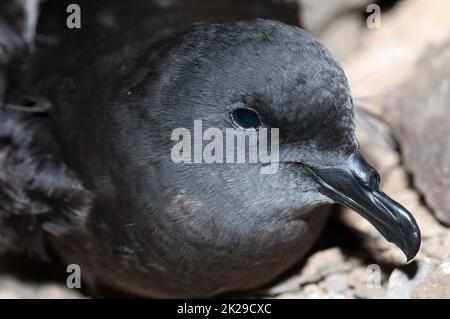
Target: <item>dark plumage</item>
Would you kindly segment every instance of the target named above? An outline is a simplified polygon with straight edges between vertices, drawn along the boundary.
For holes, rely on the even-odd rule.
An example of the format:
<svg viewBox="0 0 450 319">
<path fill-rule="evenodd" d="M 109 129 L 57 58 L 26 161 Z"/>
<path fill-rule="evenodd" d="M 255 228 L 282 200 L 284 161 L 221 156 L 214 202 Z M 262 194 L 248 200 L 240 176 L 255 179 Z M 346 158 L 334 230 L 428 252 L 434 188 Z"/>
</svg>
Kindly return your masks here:
<svg viewBox="0 0 450 319">
<path fill-rule="evenodd" d="M 35 115 L 20 117 L 7 112 L 5 118 L 42 135 L 42 141 L 20 141 L 22 134 L 7 129 L 3 139 L 18 136 L 17 147 L 26 149 L 24 156 L 31 164 L 28 168 L 31 181 L 43 186 L 38 198 L 44 204 L 46 221 L 32 221 L 41 232 L 38 237 L 68 262 L 81 265 L 85 281 L 101 283 L 133 293 L 154 297 L 205 297 L 229 291 L 250 289 L 269 282 L 303 257 L 320 233 L 327 216 L 327 205 L 340 201 L 355 209 L 412 258 L 417 251 L 420 240 L 419 230 L 409 213 L 378 190 L 378 174 L 360 158 L 354 132 L 353 103 L 344 73 L 323 46 L 300 28 L 269 20 L 200 23 L 190 26 L 193 21 L 205 20 L 199 8 L 198 17 L 170 8 L 144 11 L 131 7 L 122 8 L 119 2 L 107 6 L 82 4 L 84 26 L 78 31 L 55 27 L 59 20 L 48 18 L 59 6 L 44 8 L 42 32 L 56 37 L 56 44 L 38 46 L 36 58 L 29 69 L 38 92 L 48 98 L 52 105 L 45 127 L 28 121 L 46 121 Z M 257 112 L 266 126 L 280 128 L 280 168 L 275 175 L 260 175 L 260 164 L 175 164 L 171 159 L 171 131 L 178 127 L 192 128 L 194 120 L 202 119 L 204 126 L 224 129 L 233 125 L 230 113 L 238 107 L 249 107 Z M 11 184 L 19 195 L 30 183 L 23 176 L 17 180 L 5 179 L 0 193 L 6 194 L 6 204 L 0 207 L 4 228 L 19 232 L 11 218 L 25 218 L 39 214 L 17 204 L 24 201 L 7 195 Z M 36 186 L 23 194 L 27 201 L 34 201 Z M 219 7 L 213 20 L 222 19 L 224 10 Z M 16 211 L 7 213 L 10 205 Z"/>
</svg>

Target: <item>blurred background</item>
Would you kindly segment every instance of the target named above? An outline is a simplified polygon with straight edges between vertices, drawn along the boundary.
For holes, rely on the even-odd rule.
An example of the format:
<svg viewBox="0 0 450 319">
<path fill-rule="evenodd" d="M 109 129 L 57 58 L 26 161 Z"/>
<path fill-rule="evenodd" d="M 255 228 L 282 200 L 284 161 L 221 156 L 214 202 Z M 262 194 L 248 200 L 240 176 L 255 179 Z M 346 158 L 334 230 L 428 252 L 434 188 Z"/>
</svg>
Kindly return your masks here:
<svg viewBox="0 0 450 319">
<path fill-rule="evenodd" d="M 268 287 L 243 295 L 247 297 L 300 298 L 450 298 L 450 2 L 446 0 L 340 0 L 263 0 L 259 1 L 239 1 L 248 11 L 254 8 L 258 15 L 269 17 L 283 16 L 294 24 L 298 23 L 325 44 L 342 66 L 349 80 L 357 109 L 357 133 L 363 154 L 381 173 L 383 190 L 413 213 L 422 231 L 422 247 L 416 259 L 408 265 L 404 265 L 404 257 L 398 249 L 384 240 L 378 232 L 358 215 L 349 210 L 337 207 L 319 242 L 303 263 Z M 38 261 L 28 257 L 7 255 L 0 255 L 0 298 L 80 298 L 92 296 L 84 290 L 68 289 L 65 285 L 66 276 L 65 269 L 55 263 Z M 0 5 L 0 98 L 7 83 L 5 69 L 16 49 L 34 42 L 34 26 L 38 20 L 37 0 L 2 1 Z M 28 16 L 27 22 L 22 21 L 24 16 Z M 189 0 L 184 3 L 189 8 Z"/>
</svg>

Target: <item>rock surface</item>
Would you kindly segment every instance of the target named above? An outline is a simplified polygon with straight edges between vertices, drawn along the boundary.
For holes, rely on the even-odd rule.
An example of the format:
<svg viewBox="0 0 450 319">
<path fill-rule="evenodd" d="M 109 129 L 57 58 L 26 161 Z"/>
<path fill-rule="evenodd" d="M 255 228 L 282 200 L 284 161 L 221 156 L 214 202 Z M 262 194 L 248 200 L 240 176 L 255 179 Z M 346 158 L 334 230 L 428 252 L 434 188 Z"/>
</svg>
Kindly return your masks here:
<svg viewBox="0 0 450 319">
<path fill-rule="evenodd" d="M 432 0 L 427 1 L 417 0 L 410 0 L 406 1 L 400 1 L 391 9 L 381 15 L 381 29 L 366 29 L 362 37 L 362 43 L 357 50 L 342 60 L 342 66 L 348 78 L 354 97 L 356 101 L 364 101 L 364 108 L 375 114 L 382 116 L 384 97 L 411 76 L 415 69 L 417 62 L 431 45 L 442 45 L 450 38 L 450 1 Z M 342 41 L 342 45 L 345 45 L 346 41 Z"/>
<path fill-rule="evenodd" d="M 433 210 L 440 221 L 450 226 L 450 40 L 447 44 L 430 49 L 420 61 L 414 75 L 388 98 L 384 106 L 384 116 L 389 122 L 400 145 L 406 167 L 413 176 L 415 186 L 424 195 L 426 202 Z"/>
<path fill-rule="evenodd" d="M 430 259 L 424 259 L 412 265 L 395 269 L 392 273 L 389 279 L 388 290 L 387 294 L 389 298 L 398 298 L 435 299 L 446 299 L 450 298 L 450 259 L 440 262 L 434 261 Z"/>
<path fill-rule="evenodd" d="M 40 284 L 27 282 L 8 276 L 0 276 L 0 299 L 71 299 L 75 299 L 82 298 L 82 296 L 77 290 L 69 289 L 58 283 L 52 283 Z"/>
</svg>

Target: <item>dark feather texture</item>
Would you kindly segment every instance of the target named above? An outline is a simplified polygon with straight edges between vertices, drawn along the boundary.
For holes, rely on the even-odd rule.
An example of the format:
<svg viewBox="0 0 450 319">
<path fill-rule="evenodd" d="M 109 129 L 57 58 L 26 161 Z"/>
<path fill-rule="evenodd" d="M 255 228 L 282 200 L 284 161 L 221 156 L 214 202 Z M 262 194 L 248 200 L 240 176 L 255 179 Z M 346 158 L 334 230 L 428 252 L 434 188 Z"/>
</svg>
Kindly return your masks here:
<svg viewBox="0 0 450 319">
<path fill-rule="evenodd" d="M 0 250 L 33 251 L 45 257 L 43 238 L 47 232 L 55 237 L 66 233 L 74 227 L 82 226 L 86 220 L 91 203 L 91 195 L 81 184 L 74 174 L 62 161 L 59 148 L 54 137 L 51 133 L 49 119 L 44 114 L 32 114 L 0 109 Z"/>
</svg>

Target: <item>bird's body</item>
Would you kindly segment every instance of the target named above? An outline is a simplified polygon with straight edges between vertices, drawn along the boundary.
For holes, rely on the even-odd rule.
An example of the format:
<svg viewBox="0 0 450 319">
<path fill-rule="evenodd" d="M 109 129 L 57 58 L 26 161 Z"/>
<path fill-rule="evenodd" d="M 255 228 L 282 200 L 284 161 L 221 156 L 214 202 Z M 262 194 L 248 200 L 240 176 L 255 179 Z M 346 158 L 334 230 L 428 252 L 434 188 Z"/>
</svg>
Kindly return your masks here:
<svg viewBox="0 0 450 319">
<path fill-rule="evenodd" d="M 170 158 L 173 142 L 170 138 L 172 130 L 178 127 L 192 128 L 194 119 L 204 119 L 203 126 L 226 128 L 223 124 L 208 118 L 203 109 L 209 105 L 200 105 L 193 116 L 194 102 L 175 92 L 185 89 L 226 92 L 233 91 L 220 107 L 229 107 L 245 93 L 234 87 L 232 74 L 225 84 L 220 78 L 213 83 L 194 83 L 188 88 L 191 75 L 189 69 L 198 57 L 188 52 L 178 55 L 184 62 L 185 71 L 172 70 L 170 60 L 164 61 L 175 39 L 159 40 L 161 31 L 147 33 L 140 30 L 141 37 L 137 43 L 123 40 L 123 45 L 117 46 L 116 35 L 100 41 L 104 33 L 84 27 L 88 36 L 99 35 L 97 46 L 70 41 L 70 31 L 64 32 L 69 38 L 60 40 L 74 48 L 69 50 L 63 45 L 50 52 L 51 59 L 56 64 L 46 68 L 40 86 L 48 90 L 43 94 L 51 100 L 53 107 L 52 114 L 58 130 L 62 145 L 66 145 L 67 158 L 85 186 L 95 194 L 97 209 L 93 210 L 88 233 L 99 235 L 90 238 L 82 233 L 82 240 L 58 240 L 54 243 L 69 263 L 80 264 L 85 273 L 98 272 L 96 276 L 106 283 L 120 283 L 119 288 L 155 296 L 208 296 L 227 291 L 250 289 L 270 281 L 297 262 L 308 250 L 319 235 L 326 218 L 326 212 L 316 212 L 310 219 L 312 207 L 300 207 L 309 202 L 301 197 L 309 190 L 300 180 L 293 180 L 286 174 L 262 175 L 254 164 L 230 165 L 223 164 L 209 165 L 194 164 L 188 169 L 182 165 L 174 164 Z M 245 36 L 262 36 L 266 22 L 230 26 L 217 24 L 208 31 L 198 31 L 199 45 L 208 46 L 207 40 L 226 49 L 226 43 L 240 41 L 244 44 L 253 45 Z M 210 69 L 211 74 L 229 69 L 247 67 L 248 61 L 232 67 L 223 60 L 216 70 Z M 205 32 L 219 32 L 228 27 L 220 43 Z M 138 216 L 127 213 L 130 204 L 143 213 Z M 285 215 L 283 223 L 272 216 L 272 211 Z M 128 193 L 129 199 L 123 203 L 116 193 Z M 143 119 L 145 130 L 132 132 Z M 145 238 L 151 245 L 141 247 L 140 238 Z M 136 269 L 142 268 L 148 273 L 144 279 Z M 63 60 L 59 57 L 65 52 L 75 52 Z M 138 163 L 128 159 L 136 151 Z M 63 78 L 59 76 L 60 64 L 65 69 Z M 205 96 L 203 103 L 217 103 Z M 283 25 L 273 23 L 274 32 Z M 254 59 L 250 52 L 244 52 L 249 60 Z M 168 88 L 160 88 L 162 81 L 167 82 Z M 215 81 L 206 75 L 200 80 Z M 175 98 L 186 99 L 181 105 Z M 192 28 L 189 23 L 181 32 Z M 290 167 L 281 167 L 282 171 L 289 171 Z M 150 199 L 151 207 L 144 207 Z M 54 67 L 56 76 L 50 76 Z M 74 247 L 73 242 L 82 244 Z"/>
<path fill-rule="evenodd" d="M 89 211 L 89 215 L 67 231 L 60 231 L 55 222 L 45 228 L 45 240 L 66 262 L 80 265 L 85 280 L 104 284 L 133 293 L 153 297 L 205 297 L 225 292 L 251 289 L 269 282 L 300 260 L 318 237 L 327 217 L 326 206 L 340 200 L 328 193 L 326 185 L 333 189 L 343 186 L 327 173 L 327 169 L 348 166 L 352 177 L 369 181 L 367 191 L 372 190 L 371 177 L 360 173 L 370 169 L 357 157 L 357 143 L 354 135 L 353 104 L 344 74 L 328 52 L 311 36 L 300 28 L 269 20 L 193 23 L 206 20 L 238 20 L 252 17 L 225 9 L 220 1 L 192 14 L 170 6 L 162 9 L 160 0 L 147 2 L 158 5 L 158 10 L 149 10 L 146 19 L 142 19 L 142 11 L 119 5 L 90 5 L 87 0 L 81 7 L 85 23 L 79 31 L 54 28 L 63 19 L 49 19 L 44 7 L 42 32 L 55 37 L 55 44 L 38 46 L 31 73 L 38 92 L 51 102 L 52 108 L 49 114 L 66 164 L 89 193 L 76 209 Z M 280 128 L 279 170 L 274 174 L 260 174 L 261 164 L 176 164 L 171 158 L 171 133 L 178 127 L 192 128 L 195 120 L 202 120 L 204 128 L 213 127 L 224 130 L 235 125 L 229 114 L 242 107 L 255 110 L 265 127 Z M 393 240 L 403 248 L 406 234 Z"/>
</svg>

